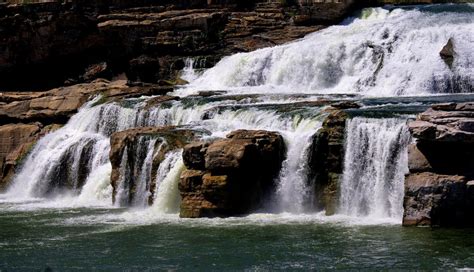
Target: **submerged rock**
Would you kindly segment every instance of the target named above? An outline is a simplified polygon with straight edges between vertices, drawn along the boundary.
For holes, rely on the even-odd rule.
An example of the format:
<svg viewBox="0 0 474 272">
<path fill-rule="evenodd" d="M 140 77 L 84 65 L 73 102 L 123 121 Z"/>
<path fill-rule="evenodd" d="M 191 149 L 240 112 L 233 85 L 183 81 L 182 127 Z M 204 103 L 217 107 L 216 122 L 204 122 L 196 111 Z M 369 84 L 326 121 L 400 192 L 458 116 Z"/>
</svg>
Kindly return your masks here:
<svg viewBox="0 0 474 272">
<path fill-rule="evenodd" d="M 474 179 L 474 102 L 467 103 L 452 103 L 433 105 L 432 108 L 419 115 L 416 120 L 409 123 L 409 128 L 413 136 L 417 139 L 417 143 L 409 147 L 409 167 L 410 173 L 405 178 L 405 194 L 404 205 L 405 211 L 403 225 L 457 226 L 474 226 L 474 196 L 469 181 Z"/>
<path fill-rule="evenodd" d="M 273 179 L 279 172 L 284 156 L 285 145 L 282 136 L 275 132 L 242 130 L 238 130 L 228 134 L 226 138 L 207 143 L 198 142 L 189 144 L 184 148 L 183 157 L 184 163 L 188 169 L 182 173 L 180 181 L 179 188 L 182 199 L 180 216 L 188 218 L 230 216 L 247 213 L 254 209 L 260 207 L 262 201 L 268 194 L 274 186 Z"/>
</svg>

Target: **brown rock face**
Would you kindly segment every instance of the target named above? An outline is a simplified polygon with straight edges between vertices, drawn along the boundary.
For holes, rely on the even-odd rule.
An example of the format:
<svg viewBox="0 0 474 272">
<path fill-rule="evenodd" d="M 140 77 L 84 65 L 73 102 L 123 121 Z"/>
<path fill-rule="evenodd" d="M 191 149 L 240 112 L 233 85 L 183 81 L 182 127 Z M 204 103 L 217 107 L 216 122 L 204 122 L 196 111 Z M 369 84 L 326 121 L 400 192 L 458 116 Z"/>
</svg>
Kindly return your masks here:
<svg viewBox="0 0 474 272">
<path fill-rule="evenodd" d="M 314 135 L 309 162 L 311 170 L 311 180 L 313 180 L 315 189 L 315 198 L 318 202 L 313 204 L 319 209 L 325 209 L 327 215 L 332 215 L 336 212 L 339 190 L 339 179 L 343 171 L 344 151 L 344 145 L 345 125 L 346 121 L 349 116 L 344 111 L 338 110 L 332 110 L 323 122 L 323 127 Z"/>
<path fill-rule="evenodd" d="M 32 3 L 21 5 L 2 5 L 0 12 L 0 35 L 3 41 L 0 47 L 0 88 L 14 90 L 19 88 L 32 89 L 47 89 L 60 86 L 65 82 L 73 83 L 88 82 L 99 77 L 108 78 L 126 72 L 129 79 L 133 82 L 157 83 L 161 79 L 174 79 L 183 67 L 185 58 L 195 58 L 202 68 L 207 68 L 213 65 L 222 57 L 236 52 L 249 51 L 264 47 L 277 45 L 300 38 L 329 24 L 340 21 L 353 7 L 353 1 L 344 1 L 340 3 L 322 3 L 313 1 L 298 3 L 294 1 L 239 1 L 235 0 L 215 1 L 200 0 L 124 1 L 88 1 L 74 0 L 65 2 Z"/>
<path fill-rule="evenodd" d="M 180 181 L 179 188 L 182 199 L 180 216 L 189 218 L 204 217 L 229 216 L 243 214 L 259 207 L 262 201 L 273 188 L 273 179 L 279 172 L 284 156 L 284 140 L 277 132 L 240 130 L 229 134 L 226 139 L 222 139 L 207 143 L 198 142 L 187 145 L 184 149 L 183 156 L 184 162 L 188 169 L 182 173 Z"/>
<path fill-rule="evenodd" d="M 141 127 L 115 133 L 111 136 L 111 144 L 110 159 L 112 166 L 111 182 L 113 189 L 113 202 L 117 203 L 117 192 L 121 189 L 125 190 L 128 194 L 121 201 L 120 205 L 125 206 L 133 204 L 136 197 L 137 187 L 139 182 L 146 182 L 146 189 L 149 193 L 148 203 L 150 206 L 153 202 L 153 198 L 156 186 L 156 175 L 158 168 L 168 152 L 182 148 L 195 137 L 195 132 L 189 130 L 176 127 Z M 145 158 L 149 148 L 153 148 L 151 167 L 151 174 L 146 181 L 139 181 L 141 171 L 143 170 Z M 154 145 L 150 147 L 150 142 Z"/>
<path fill-rule="evenodd" d="M 409 123 L 409 128 L 413 136 L 417 139 L 417 143 L 409 147 L 409 166 L 410 172 L 405 181 L 405 194 L 404 205 L 405 211 L 403 225 L 460 226 L 474 225 L 474 197 L 472 187 L 468 181 L 474 179 L 474 126 L 474 110 L 473 103 L 468 103 L 454 103 L 433 105 L 431 109 L 419 115 L 415 121 Z"/>
<path fill-rule="evenodd" d="M 464 176 L 450 175 L 443 175 L 427 172 L 411 174 L 406 178 L 405 183 L 404 212 L 403 225 L 408 226 L 414 225 L 441 226 L 464 226 L 473 224 L 474 208 L 472 200 L 474 199 L 473 190 L 468 189 L 466 178 Z"/>
<path fill-rule="evenodd" d="M 15 122 L 33 122 L 38 121 L 44 124 L 57 123 L 66 123 L 69 118 L 78 111 L 78 109 L 94 96 L 99 94 L 103 95 L 104 101 L 127 97 L 131 97 L 145 95 L 157 95 L 164 94 L 173 89 L 172 88 L 153 85 L 140 87 L 130 87 L 126 85 L 126 81 L 122 80 L 116 81 L 96 80 L 92 82 L 54 89 L 44 92 L 14 92 L 0 93 L 0 102 L 6 102 L 0 105 L 0 124 Z"/>
<path fill-rule="evenodd" d="M 58 128 L 58 126 L 54 125 L 45 127 L 40 123 L 33 123 L 31 124 L 9 124 L 0 126 L 0 191 L 6 188 L 11 180 L 11 179 L 15 173 L 16 167 L 21 164 L 22 159 L 24 158 L 34 145 L 39 138 L 40 137 L 49 132 Z"/>
</svg>

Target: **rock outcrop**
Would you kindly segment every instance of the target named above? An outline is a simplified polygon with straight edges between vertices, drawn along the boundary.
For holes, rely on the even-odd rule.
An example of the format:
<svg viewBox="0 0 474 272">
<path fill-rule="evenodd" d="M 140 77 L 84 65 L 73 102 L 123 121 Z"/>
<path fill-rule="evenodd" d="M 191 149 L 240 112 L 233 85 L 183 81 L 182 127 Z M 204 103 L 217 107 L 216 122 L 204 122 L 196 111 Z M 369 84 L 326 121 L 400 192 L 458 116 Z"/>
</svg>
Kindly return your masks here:
<svg viewBox="0 0 474 272">
<path fill-rule="evenodd" d="M 282 136 L 275 132 L 261 131 L 238 130 L 231 133 L 224 139 L 220 139 L 209 143 L 203 142 L 192 143 L 184 147 L 183 156 L 184 163 L 187 168 L 182 174 L 180 179 L 179 188 L 182 199 L 180 216 L 188 218 L 230 216 L 244 214 L 260 207 L 262 201 L 274 188 L 274 178 L 279 172 L 284 156 L 285 146 Z"/>
<path fill-rule="evenodd" d="M 315 200 L 318 202 L 313 204 L 320 210 L 325 210 L 326 215 L 333 215 L 336 211 L 338 202 L 339 188 L 339 181 L 343 171 L 344 151 L 344 144 L 346 121 L 349 116 L 345 111 L 336 109 L 340 106 L 352 108 L 360 106 L 357 104 L 345 103 L 344 105 L 338 104 L 331 108 L 328 115 L 323 122 L 323 126 L 314 136 L 309 159 L 310 173 L 310 180 L 314 183 Z"/>
<path fill-rule="evenodd" d="M 204 133 L 177 127 L 141 127 L 114 133 L 111 137 L 111 142 L 110 159 L 112 166 L 111 182 L 113 189 L 113 202 L 122 206 L 128 206 L 132 205 L 136 202 L 138 187 L 143 185 L 146 190 L 148 197 L 147 201 L 150 206 L 154 200 L 157 179 L 156 178 L 157 172 L 167 153 L 182 148 L 188 143 L 195 139 L 196 135 Z M 118 191 L 122 191 L 122 196 L 118 196 Z"/>
<path fill-rule="evenodd" d="M 67 87 L 63 87 L 44 92 L 10 92 L 0 93 L 0 124 L 20 122 L 41 122 L 44 124 L 59 123 L 57 124 L 66 123 L 69 118 L 78 111 L 78 109 L 94 96 L 99 95 L 103 96 L 102 102 L 122 98 L 126 98 L 144 95 L 162 95 L 172 90 L 171 87 L 153 85 L 128 87 L 125 80 L 111 81 L 99 79 L 89 83 L 79 84 Z"/>
<path fill-rule="evenodd" d="M 47 89 L 73 83 L 89 82 L 99 77 L 110 79 L 115 75 L 125 72 L 131 82 L 143 82 L 156 83 L 161 79 L 174 79 L 183 67 L 185 58 L 194 58 L 199 68 L 206 68 L 211 66 L 223 56 L 237 52 L 254 50 L 258 48 L 280 44 L 296 39 L 342 19 L 353 7 L 352 0 L 339 3 L 324 3 L 306 2 L 300 5 L 289 1 L 209 1 L 205 0 L 181 1 L 113 1 L 109 0 L 91 1 L 74 0 L 63 2 L 32 3 L 19 5 L 0 5 L 0 36 L 3 41 L 0 46 L 0 89 Z"/>
<path fill-rule="evenodd" d="M 22 124 L 9 124 L 0 126 L 0 191 L 4 190 L 8 185 L 15 172 L 16 168 L 20 165 L 22 160 L 32 148 L 38 139 L 47 133 L 60 127 L 57 125 L 51 125 L 44 127 L 41 123 Z"/>
<path fill-rule="evenodd" d="M 142 86 L 128 86 L 126 80 L 111 81 L 99 79 L 89 83 L 79 84 L 67 87 L 63 87 L 43 92 L 10 92 L 0 93 L 0 139 L 1 143 L 0 158 L 0 190 L 7 186 L 13 175 L 17 166 L 21 164 L 21 161 L 39 138 L 66 123 L 73 114 L 88 101 L 93 97 L 98 95 L 102 96 L 94 103 L 100 103 L 144 95 L 161 95 L 171 91 L 173 87 L 149 84 Z M 150 100 L 150 106 L 177 98 L 162 95 Z"/>
<path fill-rule="evenodd" d="M 409 164 L 410 174 L 406 176 L 404 205 L 405 211 L 403 225 L 458 226 L 474 225 L 474 193 L 473 189 L 474 171 L 474 103 L 460 103 L 438 104 L 418 116 L 416 120 L 409 123 L 409 128 L 413 136 L 417 139 L 416 143 L 409 148 Z"/>
</svg>

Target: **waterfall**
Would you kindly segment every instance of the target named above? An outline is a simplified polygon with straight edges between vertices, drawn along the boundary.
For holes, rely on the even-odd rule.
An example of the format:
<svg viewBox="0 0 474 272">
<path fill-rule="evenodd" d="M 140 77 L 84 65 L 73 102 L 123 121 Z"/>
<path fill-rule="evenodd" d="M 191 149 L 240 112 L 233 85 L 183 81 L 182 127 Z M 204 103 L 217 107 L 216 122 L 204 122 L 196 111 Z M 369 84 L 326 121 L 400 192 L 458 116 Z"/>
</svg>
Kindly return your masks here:
<svg viewBox="0 0 474 272">
<path fill-rule="evenodd" d="M 225 137 L 228 133 L 237 129 L 261 129 L 281 132 L 288 146 L 288 158 L 278 180 L 280 189 L 277 193 L 282 201 L 280 211 L 302 212 L 306 199 L 302 196 L 297 202 L 291 201 L 308 190 L 305 178 L 308 140 L 322 124 L 318 119 L 320 108 L 310 108 L 290 110 L 285 103 L 301 100 L 290 97 L 264 97 L 256 104 L 246 99 L 233 100 L 225 98 L 203 103 L 200 99 L 188 98 L 166 104 L 148 108 L 146 98 L 134 99 L 97 105 L 100 98 L 93 99 L 77 112 L 66 125 L 40 139 L 23 163 L 6 194 L 13 198 L 41 198 L 52 199 L 66 196 L 73 197 L 73 202 L 79 205 L 112 203 L 112 190 L 110 179 L 112 170 L 109 158 L 110 148 L 110 137 L 113 133 L 137 127 L 176 125 L 199 131 L 209 131 L 204 137 Z M 144 207 L 153 199 L 153 208 L 161 213 L 166 212 L 175 213 L 179 206 L 179 194 L 177 187 L 180 172 L 184 168 L 180 150 L 161 150 L 164 139 L 142 136 L 137 138 L 137 142 L 131 145 L 127 145 L 122 154 L 118 184 L 115 197 L 117 206 L 129 206 Z M 160 160 L 159 165 L 155 165 L 155 155 L 162 152 L 165 158 Z M 297 177 L 293 176 L 294 171 L 299 173 Z"/>
<path fill-rule="evenodd" d="M 154 209 L 160 213 L 175 213 L 179 212 L 180 196 L 179 198 L 178 184 L 181 172 L 185 169 L 184 164 L 181 156 L 182 150 L 176 150 L 168 153 L 164 161 L 161 163 L 157 173 L 156 181 L 157 183 L 157 190 L 155 198 Z"/>
<path fill-rule="evenodd" d="M 227 90 L 231 89 L 235 92 L 257 92 L 272 93 L 277 92 L 344 93 L 360 93 L 378 96 L 423 95 L 434 93 L 471 92 L 474 88 L 474 77 L 473 71 L 474 55 L 471 44 L 474 39 L 474 9 L 472 5 L 440 5 L 402 9 L 373 8 L 365 9 L 358 18 L 347 20 L 341 25 L 333 26 L 309 35 L 302 40 L 279 46 L 261 49 L 253 52 L 236 54 L 225 58 L 214 67 L 192 82 L 191 89 L 210 90 Z M 450 38 L 454 40 L 456 56 L 451 70 L 438 55 L 440 51 Z"/>
<path fill-rule="evenodd" d="M 410 141 L 410 135 L 406 123 L 406 119 L 380 119 L 354 118 L 347 122 L 346 135 L 344 167 L 341 185 L 340 208 L 340 213 L 354 216 L 401 219 L 403 212 L 402 204 L 404 192 L 404 175 L 408 170 L 407 165 L 407 147 Z"/>
<path fill-rule="evenodd" d="M 188 60 L 182 75 L 190 84 L 174 92 L 180 99 L 153 105 L 147 96 L 102 104 L 99 96 L 86 104 L 63 127 L 39 140 L 23 162 L 6 194 L 16 198 L 50 198 L 72 195 L 77 203 L 111 203 L 113 192 L 110 183 L 113 168 L 109 159 L 111 135 L 116 132 L 138 127 L 182 126 L 193 131 L 206 131 L 200 136 L 203 140 L 226 136 L 229 132 L 239 129 L 259 129 L 279 132 L 284 138 L 287 148 L 286 158 L 277 177 L 272 211 L 296 213 L 310 212 L 313 194 L 308 178 L 308 160 L 312 137 L 321 126 L 322 107 L 317 106 L 322 99 L 331 104 L 332 99 L 338 102 L 351 96 L 340 96 L 339 93 L 354 93 L 372 96 L 426 95 L 431 93 L 472 92 L 474 83 L 473 73 L 474 53 L 472 47 L 474 20 L 472 5 L 432 5 L 425 7 L 364 9 L 359 17 L 346 20 L 343 24 L 330 27 L 292 43 L 226 57 L 214 67 L 201 74 L 194 71 L 192 59 Z M 355 118 L 347 122 L 346 150 L 343 175 L 341 183 L 340 212 L 352 216 L 401 218 L 403 188 L 403 175 L 406 170 L 406 148 L 409 141 L 409 134 L 402 119 L 377 119 Z M 153 209 L 159 213 L 176 213 L 179 206 L 178 180 L 184 166 L 178 149 L 161 150 L 164 140 L 142 136 L 131 146 L 127 146 L 122 155 L 116 198 L 119 205 L 145 206 L 153 200 Z M 452 67 L 448 67 L 438 53 L 450 38 L 454 41 L 456 55 Z M 201 90 L 219 90 L 224 92 L 209 97 L 192 95 Z M 160 152 L 159 165 L 154 161 Z"/>
<path fill-rule="evenodd" d="M 312 143 L 313 135 L 315 134 L 314 125 L 302 125 L 299 130 L 291 135 L 287 135 L 286 139 L 293 139 L 290 141 L 286 141 L 287 151 L 286 159 L 283 163 L 278 180 L 279 180 L 277 191 L 277 203 L 279 210 L 284 212 L 299 213 L 308 212 L 310 198 L 311 198 L 312 189 L 308 181 L 309 172 L 308 165 L 309 154 Z M 310 127 L 314 129 L 304 129 L 307 127 Z M 320 124 L 315 127 L 319 127 L 322 125 Z"/>
<path fill-rule="evenodd" d="M 183 79 L 189 82 L 196 80 L 198 78 L 198 74 L 194 68 L 194 60 L 191 58 L 187 58 L 185 61 L 185 66 L 182 72 L 181 77 Z"/>
</svg>

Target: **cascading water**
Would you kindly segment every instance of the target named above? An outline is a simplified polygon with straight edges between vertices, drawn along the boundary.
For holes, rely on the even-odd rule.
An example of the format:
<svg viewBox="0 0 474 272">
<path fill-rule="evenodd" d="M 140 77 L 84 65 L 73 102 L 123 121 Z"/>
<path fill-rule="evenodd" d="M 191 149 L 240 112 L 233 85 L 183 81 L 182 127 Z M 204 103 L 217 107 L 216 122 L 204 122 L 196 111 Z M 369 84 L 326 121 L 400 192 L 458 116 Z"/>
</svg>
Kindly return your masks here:
<svg viewBox="0 0 474 272">
<path fill-rule="evenodd" d="M 110 136 L 115 132 L 137 127 L 152 126 L 183 125 L 198 130 L 206 130 L 210 132 L 206 137 L 223 137 L 231 131 L 238 129 L 262 129 L 280 131 L 288 144 L 288 156 L 285 169 L 280 176 L 280 189 L 278 193 L 280 199 L 286 199 L 279 207 L 281 211 L 302 212 L 304 197 L 295 202 L 292 198 L 300 198 L 299 194 L 307 191 L 304 174 L 305 155 L 306 141 L 320 126 L 317 116 L 320 109 L 314 108 L 305 110 L 312 113 L 303 116 L 299 113 L 279 112 L 279 107 L 285 107 L 285 102 L 296 100 L 292 98 L 255 98 L 258 102 L 223 98 L 216 101 L 201 102 L 184 100 L 147 109 L 143 99 L 130 100 L 125 103 L 109 103 L 95 106 L 100 99 L 95 99 L 82 108 L 65 126 L 41 139 L 28 156 L 7 194 L 14 197 L 35 197 L 60 198 L 66 194 L 75 196 L 73 201 L 78 204 L 111 202 L 112 190 L 110 185 L 111 165 L 109 160 L 110 144 Z M 179 195 L 177 188 L 177 183 L 183 164 L 178 151 L 169 152 L 154 174 L 151 167 L 154 155 L 161 147 L 162 140 L 141 137 L 135 145 L 126 147 L 122 155 L 119 184 L 116 196 L 118 206 L 145 206 L 150 197 L 154 199 L 154 209 L 161 212 L 176 212 Z M 151 178 L 156 180 L 155 196 L 151 196 L 150 183 Z M 292 175 L 295 171 L 301 174 L 296 178 Z M 126 180 L 133 178 L 133 182 Z"/>
<path fill-rule="evenodd" d="M 110 182 L 112 167 L 109 159 L 110 137 L 113 133 L 136 127 L 181 126 L 192 129 L 209 131 L 203 138 L 223 137 L 235 129 L 261 129 L 281 132 L 287 145 L 286 159 L 278 178 L 272 211 L 296 213 L 311 212 L 309 205 L 313 196 L 308 180 L 308 158 L 313 134 L 321 127 L 321 108 L 312 104 L 315 100 L 348 99 L 337 93 L 358 93 L 381 96 L 420 95 L 432 93 L 472 91 L 474 54 L 471 48 L 474 22 L 472 5 L 443 5 L 390 10 L 382 8 L 365 9 L 359 17 L 310 35 L 296 42 L 243 54 L 238 54 L 225 58 L 213 68 L 200 75 L 194 71 L 192 60 L 188 60 L 182 76 L 192 84 L 174 92 L 181 99 L 149 107 L 146 97 L 99 105 L 100 99 L 96 98 L 85 106 L 62 128 L 42 138 L 30 153 L 15 177 L 7 195 L 13 197 L 60 197 L 65 194 L 73 195 L 75 203 L 83 204 L 101 202 L 111 203 L 112 193 Z M 348 123 L 344 176 L 342 181 L 340 213 L 355 216 L 367 216 L 397 218 L 401 217 L 401 197 L 403 190 L 403 174 L 406 169 L 406 147 L 409 137 L 403 122 L 392 119 L 377 120 L 356 118 Z M 178 150 L 169 150 L 157 169 L 152 170 L 153 158 L 160 146 L 157 139 L 142 138 L 134 148 L 127 147 L 122 158 L 120 186 L 116 196 L 119 203 L 142 207 L 153 197 L 153 209 L 160 213 L 176 213 L 179 202 L 177 184 L 183 164 Z M 456 57 L 450 69 L 439 56 L 439 52 L 450 37 L 454 40 Z M 201 90 L 220 90 L 225 92 L 209 97 L 191 96 Z M 125 178 L 134 178 L 133 188 L 128 187 Z M 150 190 L 150 179 L 156 184 L 155 190 Z M 134 191 L 134 198 L 130 201 L 130 190 Z"/>
<path fill-rule="evenodd" d="M 312 192 L 310 185 L 308 182 L 308 168 L 309 148 L 311 147 L 314 133 L 312 130 L 297 131 L 285 139 L 292 138 L 292 141 L 287 141 L 287 158 L 283 163 L 279 178 L 279 185 L 277 189 L 277 198 L 279 210 L 285 212 L 300 213 L 307 212 L 310 195 Z M 304 130 L 304 126 L 299 126 Z"/>
<path fill-rule="evenodd" d="M 360 217 L 390 218 L 401 220 L 403 212 L 402 202 L 404 193 L 404 174 L 408 171 L 407 164 L 407 147 L 410 141 L 410 135 L 406 123 L 406 119 L 398 119 L 394 118 L 382 119 L 354 118 L 347 122 L 346 135 L 344 169 L 341 185 L 340 208 L 340 213 Z"/>
<path fill-rule="evenodd" d="M 365 9 L 359 17 L 337 26 L 333 26 L 310 35 L 300 41 L 247 53 L 236 54 L 225 58 L 214 67 L 192 82 L 191 88 L 223 90 L 232 89 L 236 92 L 273 92 L 350 93 L 360 93 L 378 96 L 421 95 L 432 93 L 473 92 L 474 86 L 474 76 L 472 72 L 474 60 L 472 45 L 474 38 L 474 26 L 473 5 L 443 5 L 390 10 L 383 8 L 375 8 Z M 454 42 L 456 55 L 451 69 L 440 57 L 439 52 L 451 37 Z"/>
</svg>

